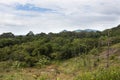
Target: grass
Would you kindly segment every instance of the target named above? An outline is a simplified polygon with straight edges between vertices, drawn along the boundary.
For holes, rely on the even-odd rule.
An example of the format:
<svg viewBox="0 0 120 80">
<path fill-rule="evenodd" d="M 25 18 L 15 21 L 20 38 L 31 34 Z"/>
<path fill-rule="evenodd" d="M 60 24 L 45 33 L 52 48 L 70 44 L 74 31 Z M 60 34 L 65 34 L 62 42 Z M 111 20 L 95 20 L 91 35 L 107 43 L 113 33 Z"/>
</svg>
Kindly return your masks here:
<svg viewBox="0 0 120 80">
<path fill-rule="evenodd" d="M 74 79 L 77 80 L 120 80 L 120 67 L 111 67 L 107 69 L 98 69 L 97 71 L 91 72 L 86 72 L 82 74 L 81 74 Z"/>
<path fill-rule="evenodd" d="M 98 59 L 98 56 L 91 54 L 79 56 L 75 58 L 72 58 L 68 60 L 64 61 L 56 61 L 52 62 L 52 64 L 42 68 L 24 68 L 8 67 L 11 66 L 10 62 L 0 62 L 0 80 L 120 80 L 120 60 L 119 55 L 120 57 L 119 49 L 118 46 L 120 46 L 119 44 L 112 46 L 115 50 L 114 49 L 115 53 L 110 55 L 110 67 L 108 68 L 106 68 L 106 59 L 101 55 L 105 55 L 103 53 L 107 52 L 100 53 L 99 58 L 101 59 Z M 118 49 L 116 49 L 114 48 L 118 48 Z"/>
<path fill-rule="evenodd" d="M 115 64 L 111 66 L 113 67 L 106 68 L 101 66 L 101 65 L 95 68 L 92 64 L 91 67 L 87 65 L 85 67 L 84 65 L 84 61 L 79 57 L 77 58 L 78 62 L 74 58 L 63 62 L 58 65 L 57 66 L 57 70 L 55 70 L 56 66 L 53 65 L 52 64 L 50 69 L 49 66 L 43 69 L 37 69 L 31 68 L 12 70 L 12 69 L 8 71 L 1 73 L 0 74 L 0 80 L 120 80 L 120 68 L 119 66 L 120 64 Z M 60 73 L 57 73 L 58 72 Z"/>
</svg>

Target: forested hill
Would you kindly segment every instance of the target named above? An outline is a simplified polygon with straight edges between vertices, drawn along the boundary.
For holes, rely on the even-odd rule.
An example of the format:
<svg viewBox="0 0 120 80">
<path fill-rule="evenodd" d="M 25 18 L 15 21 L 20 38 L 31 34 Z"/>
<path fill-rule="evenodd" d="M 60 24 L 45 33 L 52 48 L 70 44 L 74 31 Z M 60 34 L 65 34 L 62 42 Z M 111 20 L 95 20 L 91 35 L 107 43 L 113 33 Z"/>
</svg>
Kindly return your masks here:
<svg viewBox="0 0 120 80">
<path fill-rule="evenodd" d="M 39 65 L 40 61 L 43 60 L 42 63 L 44 64 L 48 64 L 50 60 L 64 60 L 84 54 L 88 54 L 92 49 L 97 49 L 100 53 L 102 49 L 102 47 L 107 46 L 107 41 L 109 40 L 111 46 L 115 44 L 120 43 L 120 25 L 116 27 L 113 27 L 115 28 L 105 30 L 101 32 L 100 31 L 92 32 L 84 32 L 86 31 L 78 32 L 73 32 L 67 31 L 58 33 L 54 33 L 44 34 L 46 33 L 34 34 L 31 30 L 28 34 L 24 35 L 16 36 L 10 32 L 8 33 L 4 33 L 0 35 L 0 61 L 6 61 L 10 60 L 13 61 L 17 61 L 21 62 L 25 64 L 25 66 L 34 66 Z M 109 38 L 108 36 L 108 32 L 110 32 Z"/>
<path fill-rule="evenodd" d="M 110 36 L 120 36 L 120 25 L 117 25 L 119 26 L 109 29 L 102 31 L 104 32 L 102 33 L 107 34 L 108 30 L 109 30 L 110 34 Z"/>
</svg>

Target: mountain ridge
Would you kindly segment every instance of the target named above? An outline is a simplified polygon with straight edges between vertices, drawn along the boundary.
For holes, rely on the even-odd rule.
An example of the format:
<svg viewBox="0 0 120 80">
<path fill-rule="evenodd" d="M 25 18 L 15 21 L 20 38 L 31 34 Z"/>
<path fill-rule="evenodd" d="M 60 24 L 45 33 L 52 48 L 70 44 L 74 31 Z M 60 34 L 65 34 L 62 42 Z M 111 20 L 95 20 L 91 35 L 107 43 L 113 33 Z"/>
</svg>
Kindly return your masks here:
<svg viewBox="0 0 120 80">
<path fill-rule="evenodd" d="M 100 30 L 90 29 L 78 29 L 70 31 L 71 32 L 96 32 Z M 69 30 L 65 30 L 67 29 L 60 31 L 62 32 L 69 32 Z"/>
</svg>

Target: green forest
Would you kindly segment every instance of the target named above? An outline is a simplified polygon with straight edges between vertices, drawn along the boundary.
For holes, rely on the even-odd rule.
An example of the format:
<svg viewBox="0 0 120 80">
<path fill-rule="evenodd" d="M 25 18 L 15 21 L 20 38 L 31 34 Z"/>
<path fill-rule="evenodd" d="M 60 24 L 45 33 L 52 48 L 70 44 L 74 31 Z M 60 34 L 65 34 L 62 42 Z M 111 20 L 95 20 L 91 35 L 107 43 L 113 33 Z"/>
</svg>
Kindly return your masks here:
<svg viewBox="0 0 120 80">
<path fill-rule="evenodd" d="M 1 34 L 0 37 L 0 80 L 52 80 L 120 80 L 120 25 L 117 25 L 119 26 L 109 29 L 107 29 L 103 31 L 94 31 L 89 32 L 83 31 L 79 32 L 69 31 L 65 31 L 58 33 L 47 33 L 49 34 L 44 33 L 34 34 L 31 30 L 28 34 L 24 35 L 15 35 L 11 32 Z"/>
</svg>

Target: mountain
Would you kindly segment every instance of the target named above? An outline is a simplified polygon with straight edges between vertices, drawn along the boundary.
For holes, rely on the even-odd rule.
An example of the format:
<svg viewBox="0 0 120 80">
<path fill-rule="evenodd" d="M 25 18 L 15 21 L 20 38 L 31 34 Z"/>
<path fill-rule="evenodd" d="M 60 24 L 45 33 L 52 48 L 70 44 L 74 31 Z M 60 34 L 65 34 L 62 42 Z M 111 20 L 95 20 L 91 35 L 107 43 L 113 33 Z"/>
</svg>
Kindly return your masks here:
<svg viewBox="0 0 120 80">
<path fill-rule="evenodd" d="M 90 29 L 86 29 L 83 31 L 90 32 L 97 32 L 99 30 Z"/>
<path fill-rule="evenodd" d="M 78 30 L 69 31 L 72 32 L 96 32 L 100 30 L 88 29 L 83 30 L 79 29 L 76 29 Z M 67 30 L 63 30 L 60 32 L 70 32 Z"/>
<path fill-rule="evenodd" d="M 67 30 L 63 30 L 60 32 L 69 32 Z"/>
<path fill-rule="evenodd" d="M 91 29 L 87 29 L 83 30 L 77 29 L 79 30 L 74 30 L 74 32 L 97 32 L 98 30 Z"/>
<path fill-rule="evenodd" d="M 79 30 L 75 30 L 72 32 L 82 32 L 84 30 L 77 29 Z"/>
</svg>

